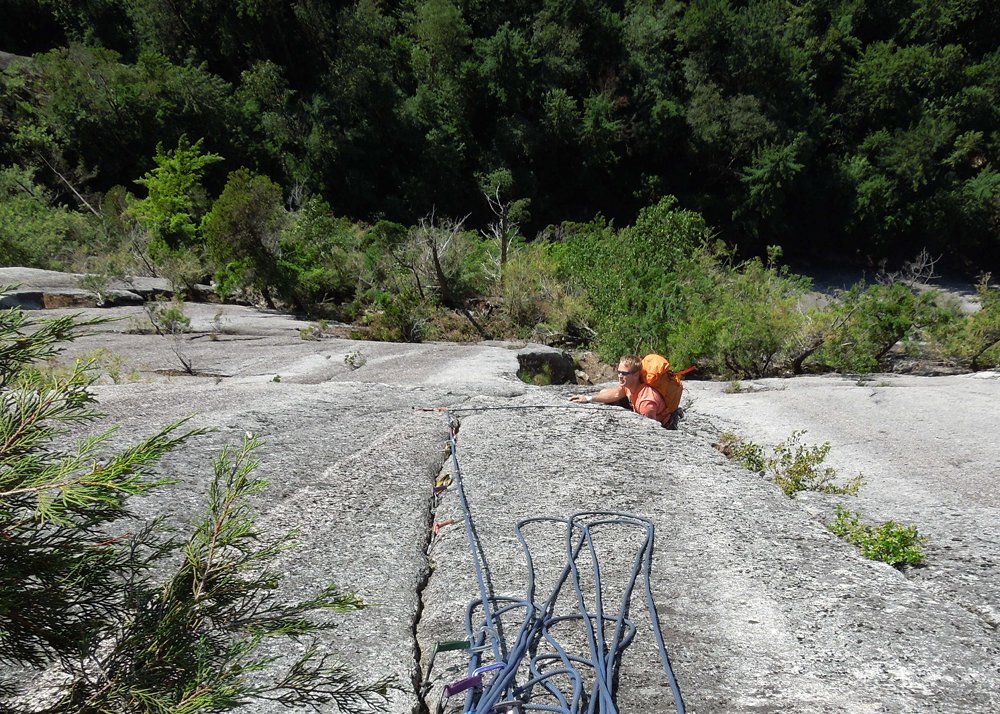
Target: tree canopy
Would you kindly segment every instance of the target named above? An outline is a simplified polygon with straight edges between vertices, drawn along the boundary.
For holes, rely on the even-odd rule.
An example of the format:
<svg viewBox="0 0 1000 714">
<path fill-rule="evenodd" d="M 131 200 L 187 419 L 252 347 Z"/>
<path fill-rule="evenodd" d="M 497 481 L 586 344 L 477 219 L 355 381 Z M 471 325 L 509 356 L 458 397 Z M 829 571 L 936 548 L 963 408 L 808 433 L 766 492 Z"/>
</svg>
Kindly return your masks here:
<svg viewBox="0 0 1000 714">
<path fill-rule="evenodd" d="M 1000 8 L 988 0 L 706 0 L 692 4 L 675 0 L 521 0 L 507 3 L 449 0 L 231 3 L 201 0 L 180 6 L 161 0 L 0 0 L 2 15 L 21 19 L 0 29 L 0 49 L 34 57 L 6 68 L 0 100 L 0 165 L 28 170 L 67 203 L 102 195 L 116 185 L 130 186 L 153 170 L 157 146 L 176 147 L 184 136 L 225 161 L 206 171 L 206 187 L 217 196 L 231 171 L 244 167 L 283 188 L 318 196 L 342 216 L 361 221 L 390 220 L 410 225 L 432 210 L 484 226 L 492 216 L 480 188 L 484 177 L 501 170 L 511 176 L 510 197 L 531 201 L 525 236 L 565 220 L 588 221 L 599 214 L 625 225 L 664 195 L 676 195 L 682 207 L 700 212 L 721 237 L 750 256 L 780 242 L 787 255 L 858 260 L 910 257 L 923 247 L 965 263 L 995 262 L 1000 253 L 1000 50 Z"/>
</svg>

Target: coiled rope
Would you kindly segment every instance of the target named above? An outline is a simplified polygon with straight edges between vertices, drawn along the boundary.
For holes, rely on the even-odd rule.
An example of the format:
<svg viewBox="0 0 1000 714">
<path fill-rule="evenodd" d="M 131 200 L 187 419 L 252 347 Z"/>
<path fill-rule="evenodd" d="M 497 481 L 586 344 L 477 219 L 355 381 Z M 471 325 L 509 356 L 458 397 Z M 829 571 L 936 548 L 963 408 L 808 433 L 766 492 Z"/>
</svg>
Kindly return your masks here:
<svg viewBox="0 0 1000 714">
<path fill-rule="evenodd" d="M 655 528 L 651 520 L 631 514 L 611 511 L 578 512 L 568 518 L 540 517 L 519 520 L 514 527 L 526 561 L 526 592 L 523 598 L 496 596 L 489 566 L 471 512 L 458 457 L 458 419 L 446 411 L 454 481 L 461 506 L 480 595 L 466 607 L 465 628 L 470 646 L 468 678 L 450 686 L 465 693 L 465 714 L 540 711 L 562 714 L 618 714 L 617 694 L 621 655 L 636 637 L 638 629 L 628 612 L 640 578 L 658 655 L 672 694 L 676 714 L 685 714 L 682 696 L 668 655 L 653 594 L 651 579 Z M 622 528 L 633 530 L 641 536 L 614 615 L 607 610 L 596 535 L 604 530 L 619 534 Z M 537 590 L 535 564 L 525 530 L 545 524 L 563 527 L 565 564 L 551 589 L 541 601 Z M 557 604 L 569 583 L 577 606 L 574 614 L 558 614 Z M 570 653 L 561 632 L 585 638 L 587 655 Z M 508 642 L 503 629 L 504 620 L 516 621 L 516 635 Z M 589 573 L 593 592 L 592 604 L 581 581 L 582 573 Z M 436 711 L 443 712 L 452 690 L 448 685 Z M 589 570 L 580 564 L 580 560 L 589 561 Z"/>
</svg>

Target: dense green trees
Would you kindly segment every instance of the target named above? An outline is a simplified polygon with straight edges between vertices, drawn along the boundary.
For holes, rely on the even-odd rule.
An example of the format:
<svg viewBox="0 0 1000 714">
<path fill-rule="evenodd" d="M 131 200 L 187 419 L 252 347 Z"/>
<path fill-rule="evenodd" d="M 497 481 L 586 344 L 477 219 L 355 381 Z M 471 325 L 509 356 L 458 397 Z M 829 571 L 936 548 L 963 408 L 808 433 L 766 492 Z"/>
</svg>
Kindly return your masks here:
<svg viewBox="0 0 1000 714">
<path fill-rule="evenodd" d="M 105 273 L 156 272 L 183 286 L 214 278 L 223 293 L 355 320 L 376 335 L 400 339 L 511 334 L 591 342 L 608 355 L 634 347 L 665 350 L 714 372 L 738 375 L 813 368 L 874 369 L 893 344 L 928 330 L 947 353 L 978 365 L 992 360 L 992 316 L 969 323 L 916 299 L 910 289 L 863 285 L 844 295 L 841 311 L 809 316 L 793 309 L 805 286 L 773 262 L 777 245 L 787 258 L 875 264 L 912 258 L 923 248 L 971 274 L 996 267 L 1000 253 L 1000 9 L 988 0 L 749 0 L 616 0 L 521 0 L 502 4 L 465 0 L 222 3 L 202 0 L 181 6 L 156 0 L 0 0 L 0 5 L 40 32 L 32 41 L 3 30 L 0 40 L 31 59 L 6 57 L 0 92 L 0 260 Z M 994 288 L 984 283 L 982 301 L 993 306 Z M 959 349 L 964 338 L 985 348 Z"/>
<path fill-rule="evenodd" d="M 256 175 L 246 169 L 239 169 L 231 174 L 225 188 L 204 221 L 205 246 L 209 256 L 218 269 L 217 277 L 223 294 L 229 294 L 233 289 L 252 287 L 259 291 L 266 305 L 272 309 L 276 308 L 271 290 L 284 291 L 285 281 L 279 267 L 279 242 L 286 218 L 282 203 L 281 189 L 267 177 Z"/>
<path fill-rule="evenodd" d="M 157 166 L 135 182 L 146 189 L 147 197 L 132 201 L 130 212 L 143 226 L 150 238 L 149 253 L 152 260 L 159 260 L 169 253 L 195 248 L 199 242 L 200 223 L 209 206 L 202 182 L 206 167 L 223 159 L 219 155 L 201 152 L 201 140 L 192 144 L 182 135 L 176 148 L 168 151 L 158 146 L 154 160 Z"/>
<path fill-rule="evenodd" d="M 923 247 L 970 272 L 998 267 L 1000 252 L 1000 6 L 992 0 L 516 0 L 343 0 L 337 1 L 0 0 L 0 263 L 98 272 L 97 280 L 125 273 L 157 273 L 183 286 L 214 278 L 221 293 L 353 321 L 361 336 L 401 340 L 510 336 L 593 347 L 610 361 L 625 351 L 664 351 L 676 365 L 731 379 L 826 369 L 863 372 L 886 368 L 890 358 L 934 359 L 973 369 L 1000 366 L 1000 291 L 983 276 L 977 287 L 981 310 L 971 315 L 903 281 L 856 285 L 825 307 L 805 308 L 807 282 L 780 266 L 779 256 L 863 262 L 913 257 Z M 0 556 L 0 623 L 59 609 L 46 627 L 0 639 L 0 663 L 60 659 L 82 665 L 88 677 L 70 693 L 79 702 L 114 707 L 159 685 L 157 705 L 166 708 L 207 672 L 223 687 L 190 707 L 211 709 L 250 669 L 256 634 L 197 629 L 218 613 L 227 621 L 240 604 L 291 617 L 299 613 L 245 592 L 246 581 L 191 599 L 192 565 L 179 569 L 165 590 L 122 578 L 177 548 L 148 531 L 107 543 L 108 528 L 127 511 L 125 493 L 148 490 L 138 471 L 183 440 L 168 430 L 98 468 L 104 484 L 79 486 L 99 440 L 84 443 L 76 457 L 45 449 L 59 418 L 90 419 L 82 370 L 56 384 L 28 364 L 73 330 L 63 322 L 33 333 L 41 351 L 24 353 L 28 324 L 5 312 L 0 336 L 6 421 L 32 417 L 35 442 L 6 453 L 0 488 L 0 547 L 19 550 L 32 568 L 66 572 L 85 587 L 77 592 L 46 591 Z M 201 563 L 213 509 L 256 490 L 249 445 L 221 459 L 209 516 L 187 545 L 188 563 Z M 151 683 L 128 664 L 147 654 L 178 679 Z M 296 608 L 355 606 L 331 588 Z M 231 565 L 267 591 L 275 580 Z M 178 645 L 170 639 L 178 624 L 192 635 Z M 67 562 L 61 544 L 71 540 L 80 547 Z M 72 480 L 55 484 L 53 468 Z M 88 516 L 80 498 L 99 507 Z"/>
<path fill-rule="evenodd" d="M 298 186 L 356 221 L 384 218 L 411 225 L 432 209 L 482 225 L 491 217 L 479 189 L 482 177 L 498 170 L 510 172 L 514 197 L 532 200 L 527 235 L 564 220 L 589 220 L 599 213 L 623 223 L 667 193 L 703 214 L 727 242 L 761 256 L 767 244 L 781 243 L 787 254 L 867 260 L 909 257 L 925 246 L 960 265 L 1000 256 L 998 149 L 1000 58 L 993 39 L 1000 30 L 1000 10 L 986 0 L 872 2 L 868 0 L 767 0 L 684 3 L 674 0 L 526 0 L 502 4 L 452 0 L 226 3 L 202 0 L 183 7 L 157 0 L 48 1 L 2 0 L 0 6 L 40 31 L 33 43 L 5 27 L 2 48 L 36 55 L 29 68 L 16 63 L 5 72 L 0 100 L 0 163 L 34 171 L 59 203 L 72 206 L 145 174 L 157 145 L 175 146 L 183 133 L 226 159 L 210 188 L 220 192 L 225 174 L 242 166 L 273 179 L 287 194 Z"/>
<path fill-rule="evenodd" d="M 30 265 L 47 269 L 58 269 L 72 260 L 74 252 L 92 242 L 92 228 L 83 216 L 53 201 L 51 191 L 36 182 L 32 170 L 16 166 L 0 169 L 0 265 Z"/>
</svg>

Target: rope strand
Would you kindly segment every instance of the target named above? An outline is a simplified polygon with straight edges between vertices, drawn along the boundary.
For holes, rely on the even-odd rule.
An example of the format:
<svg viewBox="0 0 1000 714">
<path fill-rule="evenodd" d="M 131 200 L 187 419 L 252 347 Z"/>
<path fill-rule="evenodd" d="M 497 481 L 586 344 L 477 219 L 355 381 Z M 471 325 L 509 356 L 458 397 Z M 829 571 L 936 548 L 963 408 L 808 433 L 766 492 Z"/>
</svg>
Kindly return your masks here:
<svg viewBox="0 0 1000 714">
<path fill-rule="evenodd" d="M 447 410 L 453 468 L 480 596 L 466 607 L 465 628 L 471 647 L 468 676 L 482 676 L 482 686 L 467 690 L 463 711 L 469 714 L 539 711 L 567 714 L 617 714 L 618 679 L 622 653 L 634 642 L 638 629 L 629 616 L 630 604 L 640 577 L 656 649 L 673 696 L 676 714 L 685 714 L 683 699 L 668 655 L 652 591 L 652 561 L 655 528 L 651 520 L 632 514 L 610 511 L 583 511 L 567 518 L 537 517 L 518 521 L 514 527 L 526 561 L 526 592 L 523 598 L 496 595 L 485 551 L 474 523 L 459 462 L 457 445 L 458 419 Z M 641 538 L 623 585 L 617 613 L 606 613 L 604 586 L 597 540 L 602 531 L 636 530 Z M 564 529 L 565 561 L 555 583 L 542 602 L 537 599 L 536 569 L 526 530 L 543 525 L 557 525 Z M 565 630 L 584 634 L 588 655 L 570 654 L 561 634 Z M 557 614 L 557 605 L 567 583 L 571 585 L 577 606 L 574 614 Z M 583 587 L 580 559 L 585 552 L 589 558 L 593 589 L 593 610 Z M 503 632 L 503 621 L 521 616 L 514 639 L 509 643 Z M 502 665 L 487 674 L 478 675 L 485 651 L 492 651 L 493 664 Z M 624 542 L 619 533 L 616 545 Z M 444 711 L 444 699 L 437 710 Z"/>
</svg>

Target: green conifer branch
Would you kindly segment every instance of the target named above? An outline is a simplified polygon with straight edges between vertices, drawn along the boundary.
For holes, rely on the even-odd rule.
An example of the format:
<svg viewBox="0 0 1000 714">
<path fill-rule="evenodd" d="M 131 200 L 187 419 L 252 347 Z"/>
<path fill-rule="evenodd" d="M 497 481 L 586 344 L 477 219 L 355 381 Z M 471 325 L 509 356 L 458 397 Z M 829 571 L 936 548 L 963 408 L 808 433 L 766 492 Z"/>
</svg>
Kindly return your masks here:
<svg viewBox="0 0 1000 714">
<path fill-rule="evenodd" d="M 271 563 L 294 544 L 294 533 L 266 537 L 256 523 L 253 501 L 267 484 L 253 475 L 258 463 L 251 455 L 261 442 L 249 435 L 238 450 L 225 448 L 216 461 L 206 512 L 185 544 L 172 535 L 161 518 L 137 524 L 129 509 L 129 499 L 171 482 L 157 471 L 160 459 L 206 429 L 190 429 L 184 419 L 133 445 L 116 450 L 110 447 L 115 428 L 74 440 L 67 439 L 68 426 L 96 420 L 88 363 L 78 363 L 68 375 L 54 376 L 34 364 L 59 352 L 58 343 L 101 321 L 82 321 L 69 317 L 39 322 L 16 310 L 0 311 L 0 674 L 10 666 L 57 667 L 69 681 L 46 709 L 33 704 L 29 711 L 65 714 L 219 712 L 263 698 L 294 706 L 334 705 L 349 713 L 382 708 L 389 682 L 359 683 L 317 647 L 315 635 L 334 626 L 330 618 L 314 619 L 319 611 L 348 612 L 365 606 L 359 598 L 330 585 L 304 600 L 287 603 L 278 598 L 283 575 Z M 264 644 L 276 638 L 307 639 L 304 653 L 280 657 Z M 20 711 L 10 696 L 17 692 L 12 683 L 0 680 L 0 711 Z"/>
</svg>

